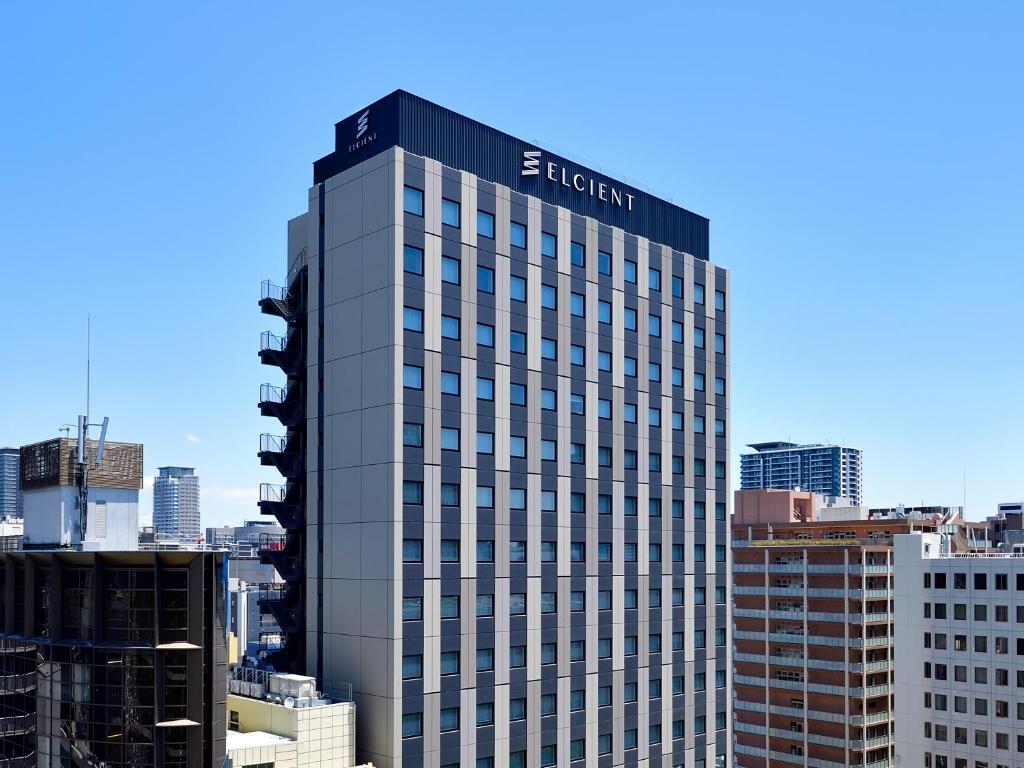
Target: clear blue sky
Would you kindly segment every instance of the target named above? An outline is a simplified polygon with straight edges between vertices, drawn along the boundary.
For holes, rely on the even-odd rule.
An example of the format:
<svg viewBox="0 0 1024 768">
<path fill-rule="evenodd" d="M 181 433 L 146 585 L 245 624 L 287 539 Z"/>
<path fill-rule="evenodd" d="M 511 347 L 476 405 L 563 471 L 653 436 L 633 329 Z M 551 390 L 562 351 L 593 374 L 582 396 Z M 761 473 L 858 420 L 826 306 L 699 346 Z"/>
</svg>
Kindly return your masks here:
<svg viewBox="0 0 1024 768">
<path fill-rule="evenodd" d="M 732 269 L 732 447 L 773 439 L 844 442 L 864 448 L 867 503 L 959 503 L 966 469 L 969 517 L 990 514 L 996 501 L 1024 498 L 1022 294 L 1024 290 L 1024 102 L 1022 95 L 1024 6 L 1018 3 L 677 3 L 598 6 L 483 2 L 448 12 L 439 3 L 267 4 L 134 4 L 7 7 L 0 23 L 0 279 L 4 288 L 5 343 L 0 388 L 0 444 L 18 444 L 50 437 L 83 408 L 85 313 L 93 313 L 93 412 L 111 416 L 111 438 L 145 442 L 147 473 L 164 464 L 196 465 L 202 477 L 204 525 L 256 516 L 255 487 L 272 475 L 256 463 L 257 435 L 274 427 L 256 413 L 258 386 L 273 373 L 257 363 L 258 331 L 275 324 L 256 309 L 260 280 L 282 277 L 287 219 L 304 209 L 312 161 L 332 149 L 332 123 L 399 86 L 522 137 L 553 145 L 649 185 L 711 219 L 713 260 Z"/>
</svg>

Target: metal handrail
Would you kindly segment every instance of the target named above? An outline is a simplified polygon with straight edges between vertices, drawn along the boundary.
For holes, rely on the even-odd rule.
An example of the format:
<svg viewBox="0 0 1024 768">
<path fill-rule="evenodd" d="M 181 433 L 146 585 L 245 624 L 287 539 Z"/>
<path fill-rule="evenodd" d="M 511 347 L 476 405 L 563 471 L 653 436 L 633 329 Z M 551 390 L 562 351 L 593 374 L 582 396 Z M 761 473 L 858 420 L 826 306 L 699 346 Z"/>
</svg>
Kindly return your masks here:
<svg viewBox="0 0 1024 768">
<path fill-rule="evenodd" d="M 262 280 L 261 287 L 261 300 L 270 299 L 282 301 L 287 301 L 289 297 L 289 292 L 284 286 L 280 286 L 274 283 L 270 279 Z"/>
<path fill-rule="evenodd" d="M 279 453 L 284 453 L 288 446 L 288 437 L 265 433 L 260 435 L 260 452 Z"/>
<path fill-rule="evenodd" d="M 276 534 L 260 533 L 258 548 L 260 552 L 273 552 L 285 550 L 287 544 L 286 535 Z"/>
<path fill-rule="evenodd" d="M 282 502 L 287 494 L 287 486 L 283 485 L 278 485 L 267 483 L 261 483 L 259 487 L 259 502 Z"/>
<path fill-rule="evenodd" d="M 260 397 L 259 402 L 266 402 L 283 403 L 287 396 L 287 389 L 267 383 L 263 383 L 260 387 Z"/>
<path fill-rule="evenodd" d="M 282 352 L 286 349 L 287 343 L 287 339 L 279 336 L 270 331 L 263 331 L 260 337 L 260 351 L 277 351 Z"/>
</svg>

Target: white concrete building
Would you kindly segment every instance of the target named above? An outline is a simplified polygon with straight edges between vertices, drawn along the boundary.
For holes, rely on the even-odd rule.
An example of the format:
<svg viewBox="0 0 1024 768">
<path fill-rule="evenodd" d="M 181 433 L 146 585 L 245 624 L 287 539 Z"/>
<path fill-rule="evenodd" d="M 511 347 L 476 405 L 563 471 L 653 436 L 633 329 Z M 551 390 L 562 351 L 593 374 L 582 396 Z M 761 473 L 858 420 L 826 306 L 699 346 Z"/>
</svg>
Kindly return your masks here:
<svg viewBox="0 0 1024 768">
<path fill-rule="evenodd" d="M 896 761 L 903 768 L 1007 768 L 1024 765 L 1024 557 L 990 552 L 949 552 L 948 539 L 940 534 L 912 533 L 895 537 L 895 604 L 898 608 L 895 649 Z"/>
<path fill-rule="evenodd" d="M 352 701 L 337 702 L 321 698 L 317 692 L 315 678 L 288 674 L 270 674 L 254 669 L 236 668 L 228 682 L 227 708 L 228 722 L 226 768 L 257 766 L 268 768 L 355 768 L 356 706 Z"/>
</svg>

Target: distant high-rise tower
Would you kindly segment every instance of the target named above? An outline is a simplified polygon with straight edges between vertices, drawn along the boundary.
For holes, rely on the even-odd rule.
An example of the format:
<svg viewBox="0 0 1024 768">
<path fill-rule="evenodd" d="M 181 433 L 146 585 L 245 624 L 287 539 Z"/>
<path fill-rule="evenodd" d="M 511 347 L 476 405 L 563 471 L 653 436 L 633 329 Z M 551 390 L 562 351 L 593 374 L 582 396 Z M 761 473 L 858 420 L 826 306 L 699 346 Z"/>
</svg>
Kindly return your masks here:
<svg viewBox="0 0 1024 768">
<path fill-rule="evenodd" d="M 200 537 L 199 479 L 193 468 L 181 467 L 161 467 L 154 482 L 153 495 L 153 524 L 158 532 L 176 535 L 183 541 L 197 541 Z"/>
<path fill-rule="evenodd" d="M 861 504 L 861 450 L 847 446 L 815 444 L 799 445 L 787 442 L 751 443 L 754 453 L 741 454 L 741 468 L 740 477 L 741 489 L 765 489 L 802 490 L 828 497 L 848 498 L 855 507 Z"/>
<path fill-rule="evenodd" d="M 12 518 L 19 518 L 23 516 L 22 498 L 19 480 L 20 452 L 19 448 L 0 448 L 0 520 Z"/>
</svg>

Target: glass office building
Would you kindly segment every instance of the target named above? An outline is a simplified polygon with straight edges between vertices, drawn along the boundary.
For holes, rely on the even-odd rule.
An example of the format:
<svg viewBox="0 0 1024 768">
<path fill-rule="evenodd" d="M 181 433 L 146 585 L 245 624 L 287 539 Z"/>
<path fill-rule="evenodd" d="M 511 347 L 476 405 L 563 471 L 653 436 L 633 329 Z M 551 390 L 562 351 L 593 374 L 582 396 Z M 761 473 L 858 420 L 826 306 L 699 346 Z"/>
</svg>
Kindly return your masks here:
<svg viewBox="0 0 1024 768">
<path fill-rule="evenodd" d="M 687 765 L 696 768 L 727 764 L 730 747 L 730 534 L 728 526 L 728 273 L 708 261 L 708 220 L 657 197 L 399 90 L 335 125 L 335 151 L 315 163 L 307 210 L 289 223 L 286 285 L 264 284 L 260 307 L 285 323 L 262 337 L 260 357 L 282 375 L 261 390 L 260 408 L 283 426 L 261 437 L 260 460 L 280 470 L 285 483 L 261 489 L 261 506 L 290 532 L 264 551 L 289 585 L 274 607 L 288 638 L 283 658 L 321 680 L 328 695 L 350 682 L 359 708 L 359 758 L 381 766 Z"/>
<path fill-rule="evenodd" d="M 226 691 L 224 561 L 221 552 L 108 552 L 36 551 L 0 555 L 0 747 L 0 764 L 19 767 L 44 766 L 55 768 L 90 765 L 171 768 L 208 768 L 221 765 L 224 756 Z"/>
</svg>

